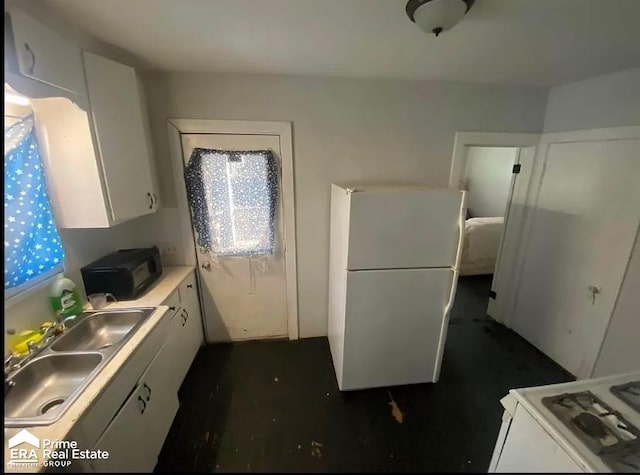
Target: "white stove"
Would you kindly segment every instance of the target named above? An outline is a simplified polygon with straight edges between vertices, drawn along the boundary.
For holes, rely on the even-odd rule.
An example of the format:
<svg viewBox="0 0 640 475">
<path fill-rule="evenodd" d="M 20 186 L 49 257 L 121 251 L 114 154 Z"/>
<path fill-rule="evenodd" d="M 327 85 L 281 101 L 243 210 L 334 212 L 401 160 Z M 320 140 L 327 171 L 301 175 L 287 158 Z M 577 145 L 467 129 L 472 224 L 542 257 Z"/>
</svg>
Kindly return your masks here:
<svg viewBox="0 0 640 475">
<path fill-rule="evenodd" d="M 554 456 L 558 461 L 557 471 L 610 472 L 640 473 L 640 372 L 616 376 L 530 388 L 512 390 L 502 402 L 507 410 L 489 471 L 538 471 L 553 471 Z M 520 435 L 512 433 L 515 429 L 522 431 Z M 536 453 L 544 449 L 549 453 Z M 527 440 L 526 446 L 522 445 L 522 440 Z"/>
</svg>

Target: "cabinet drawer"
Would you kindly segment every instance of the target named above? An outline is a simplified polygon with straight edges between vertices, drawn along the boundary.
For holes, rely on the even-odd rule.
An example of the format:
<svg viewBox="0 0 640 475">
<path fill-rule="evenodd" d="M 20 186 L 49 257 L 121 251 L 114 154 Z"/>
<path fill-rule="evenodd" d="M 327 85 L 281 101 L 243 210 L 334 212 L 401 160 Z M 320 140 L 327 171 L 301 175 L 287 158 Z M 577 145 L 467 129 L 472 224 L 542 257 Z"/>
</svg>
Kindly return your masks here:
<svg viewBox="0 0 640 475">
<path fill-rule="evenodd" d="M 166 331 L 171 317 L 167 311 L 156 326 L 147 336 L 126 363 L 122 366 L 104 391 L 97 399 L 80 422 L 86 445 L 91 446 L 95 443 L 117 413 L 143 373 L 160 349 L 166 337 Z"/>
<path fill-rule="evenodd" d="M 179 287 L 180 301 L 182 304 L 189 299 L 191 295 L 197 295 L 197 285 L 195 273 L 191 273 L 190 275 L 183 280 Z"/>
<path fill-rule="evenodd" d="M 175 290 L 169 297 L 162 302 L 162 305 L 165 305 L 169 307 L 168 315 L 170 320 L 180 308 L 180 300 L 179 291 Z"/>
</svg>

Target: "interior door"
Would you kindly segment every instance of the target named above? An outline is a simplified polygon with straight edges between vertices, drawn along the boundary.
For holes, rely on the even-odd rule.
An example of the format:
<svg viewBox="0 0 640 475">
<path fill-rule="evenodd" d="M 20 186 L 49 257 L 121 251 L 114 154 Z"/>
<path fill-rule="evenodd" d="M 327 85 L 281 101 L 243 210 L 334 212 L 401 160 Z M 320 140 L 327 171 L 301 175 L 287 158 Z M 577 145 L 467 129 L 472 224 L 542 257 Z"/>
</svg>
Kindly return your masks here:
<svg viewBox="0 0 640 475">
<path fill-rule="evenodd" d="M 525 220 L 526 199 L 535 159 L 536 147 L 526 147 L 518 151 L 515 164 L 520 165 L 520 172 L 513 174 L 509 199 L 505 212 L 503 233 L 501 237 L 495 265 L 491 289 L 494 293 L 488 301 L 487 314 L 499 322 L 503 322 L 505 309 L 511 307 L 514 295 L 510 295 L 509 288 L 517 274 L 517 259 L 522 239 L 522 233 Z"/>
<path fill-rule="evenodd" d="M 588 377 L 594 364 L 615 303 L 629 258 L 640 218 L 640 201 L 636 195 L 640 176 L 639 139 L 547 142 L 543 139 L 540 153 L 544 166 L 537 202 L 527 233 L 526 252 L 511 327 L 577 377 Z"/>
<path fill-rule="evenodd" d="M 283 236 L 280 143 L 279 135 L 182 134 L 184 166 L 188 166 L 195 148 L 226 151 L 249 151 L 270 150 L 277 163 L 278 174 L 277 192 L 272 230 L 273 234 L 273 246 L 270 252 L 261 252 L 251 255 L 235 255 L 225 252 L 217 253 L 208 251 L 198 243 L 199 235 L 195 226 L 197 260 L 199 269 L 207 341 L 212 342 L 284 337 L 288 335 L 285 262 L 285 252 Z M 221 205 L 211 202 L 210 196 L 202 196 L 207 203 L 211 229 L 223 226 L 231 227 L 232 232 L 232 243 L 242 245 L 244 230 L 252 228 L 251 218 L 242 197 L 257 191 L 243 188 L 239 180 L 233 180 L 233 164 L 229 159 L 224 185 L 228 187 L 229 199 L 225 206 L 233 209 L 225 223 L 220 222 Z M 204 177 L 205 180 L 220 179 L 219 177 Z M 190 205 L 193 219 L 194 207 Z M 243 224 L 242 219 L 249 220 Z"/>
</svg>

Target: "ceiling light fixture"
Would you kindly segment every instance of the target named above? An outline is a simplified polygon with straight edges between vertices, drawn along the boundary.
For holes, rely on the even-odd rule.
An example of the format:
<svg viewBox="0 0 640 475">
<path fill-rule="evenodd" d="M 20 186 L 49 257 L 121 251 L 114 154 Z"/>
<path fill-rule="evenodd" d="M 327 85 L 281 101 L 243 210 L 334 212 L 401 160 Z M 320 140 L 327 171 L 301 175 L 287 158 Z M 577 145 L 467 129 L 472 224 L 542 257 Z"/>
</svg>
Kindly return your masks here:
<svg viewBox="0 0 640 475">
<path fill-rule="evenodd" d="M 15 94 L 5 92 L 4 98 L 6 102 L 14 104 L 19 105 L 25 106 L 30 104 L 30 100 L 27 97 Z"/>
<path fill-rule="evenodd" d="M 428 33 L 432 33 L 437 37 L 441 33 L 454 27 L 471 8 L 476 0 L 409 0 L 406 5 L 406 12 L 411 21 L 415 23 L 424 31 Z"/>
</svg>

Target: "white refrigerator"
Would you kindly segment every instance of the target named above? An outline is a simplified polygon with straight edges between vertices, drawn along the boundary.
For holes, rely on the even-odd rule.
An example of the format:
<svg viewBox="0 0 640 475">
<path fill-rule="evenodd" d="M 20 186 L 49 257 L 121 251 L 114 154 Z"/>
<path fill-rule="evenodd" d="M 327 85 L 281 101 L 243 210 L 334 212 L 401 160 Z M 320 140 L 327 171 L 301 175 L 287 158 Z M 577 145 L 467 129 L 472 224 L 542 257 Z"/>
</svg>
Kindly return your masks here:
<svg viewBox="0 0 640 475">
<path fill-rule="evenodd" d="M 448 319 L 457 283 L 466 209 L 465 192 L 450 189 L 380 186 L 348 186 L 332 184 L 331 197 L 331 221 L 328 320 L 328 337 L 337 379 L 340 391 L 438 381 L 446 336 Z"/>
</svg>

